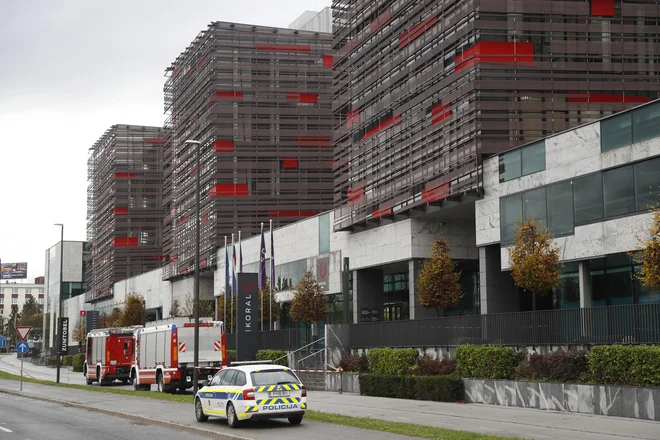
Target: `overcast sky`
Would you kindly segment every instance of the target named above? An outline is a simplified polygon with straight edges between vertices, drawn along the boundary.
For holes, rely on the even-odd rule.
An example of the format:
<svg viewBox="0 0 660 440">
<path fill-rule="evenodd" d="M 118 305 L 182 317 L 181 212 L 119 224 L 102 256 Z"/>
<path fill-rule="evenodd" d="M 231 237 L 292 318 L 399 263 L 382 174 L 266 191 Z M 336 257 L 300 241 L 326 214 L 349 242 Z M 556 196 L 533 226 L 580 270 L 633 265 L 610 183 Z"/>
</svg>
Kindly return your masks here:
<svg viewBox="0 0 660 440">
<path fill-rule="evenodd" d="M 44 251 L 59 241 L 60 231 L 53 223 L 65 223 L 64 240 L 86 240 L 87 151 L 109 126 L 117 124 L 163 125 L 163 92 L 164 70 L 212 20 L 286 27 L 306 10 L 319 10 L 331 4 L 331 0 L 118 0 L 111 2 L 83 0 L 0 0 L 0 259 L 4 262 L 28 262 L 28 282 L 44 274 Z"/>
</svg>

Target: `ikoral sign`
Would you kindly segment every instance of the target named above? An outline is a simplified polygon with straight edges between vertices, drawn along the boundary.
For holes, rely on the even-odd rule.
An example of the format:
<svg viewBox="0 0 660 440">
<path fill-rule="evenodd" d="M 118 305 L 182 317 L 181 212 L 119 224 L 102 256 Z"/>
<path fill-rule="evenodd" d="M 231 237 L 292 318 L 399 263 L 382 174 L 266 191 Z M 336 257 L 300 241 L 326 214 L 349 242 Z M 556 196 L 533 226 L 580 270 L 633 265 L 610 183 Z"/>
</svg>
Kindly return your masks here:
<svg viewBox="0 0 660 440">
<path fill-rule="evenodd" d="M 250 360 L 254 358 L 258 347 L 257 334 L 259 330 L 258 311 L 259 307 L 258 300 L 258 274 L 254 273 L 239 273 L 237 283 L 237 323 L 238 323 L 236 335 L 237 343 L 236 347 L 238 360 Z"/>
</svg>

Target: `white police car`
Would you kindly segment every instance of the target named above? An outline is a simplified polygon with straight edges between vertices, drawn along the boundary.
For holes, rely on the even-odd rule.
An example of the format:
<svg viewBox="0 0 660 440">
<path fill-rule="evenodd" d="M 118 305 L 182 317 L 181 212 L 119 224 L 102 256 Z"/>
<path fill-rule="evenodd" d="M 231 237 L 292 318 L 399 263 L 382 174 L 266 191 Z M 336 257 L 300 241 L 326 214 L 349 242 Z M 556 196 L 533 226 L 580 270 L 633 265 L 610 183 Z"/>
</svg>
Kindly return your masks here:
<svg viewBox="0 0 660 440">
<path fill-rule="evenodd" d="M 286 418 L 293 425 L 301 424 L 307 407 L 307 393 L 300 380 L 293 371 L 286 367 L 262 361 L 258 363 L 244 362 L 236 362 L 218 372 L 209 383 L 199 389 L 195 397 L 195 413 L 197 421 L 206 422 L 209 416 L 226 417 L 230 427 L 235 428 L 239 426 L 241 421 L 248 420 Z"/>
</svg>

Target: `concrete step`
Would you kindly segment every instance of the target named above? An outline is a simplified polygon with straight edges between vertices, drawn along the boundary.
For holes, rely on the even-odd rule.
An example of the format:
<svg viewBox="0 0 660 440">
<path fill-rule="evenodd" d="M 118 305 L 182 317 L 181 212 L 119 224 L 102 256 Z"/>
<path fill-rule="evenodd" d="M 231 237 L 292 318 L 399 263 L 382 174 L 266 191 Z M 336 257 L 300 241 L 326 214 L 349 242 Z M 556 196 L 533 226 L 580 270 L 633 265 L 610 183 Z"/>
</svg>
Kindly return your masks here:
<svg viewBox="0 0 660 440">
<path fill-rule="evenodd" d="M 303 384 L 308 390 L 317 391 L 325 391 L 325 380 L 324 373 L 296 373 L 301 380 Z"/>
</svg>

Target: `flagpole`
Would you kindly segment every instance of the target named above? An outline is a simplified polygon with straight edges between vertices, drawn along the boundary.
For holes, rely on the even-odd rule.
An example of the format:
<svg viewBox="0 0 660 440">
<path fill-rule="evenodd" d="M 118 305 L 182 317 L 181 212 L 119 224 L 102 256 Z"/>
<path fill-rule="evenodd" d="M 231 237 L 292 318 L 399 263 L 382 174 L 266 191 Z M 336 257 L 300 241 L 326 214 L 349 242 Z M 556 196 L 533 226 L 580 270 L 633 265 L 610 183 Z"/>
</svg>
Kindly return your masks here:
<svg viewBox="0 0 660 440">
<path fill-rule="evenodd" d="M 264 293 L 262 289 L 261 296 L 261 330 L 263 333 L 264 329 Z M 260 260 L 259 275 L 261 278 L 261 268 L 263 267 L 261 263 L 261 259 L 265 257 L 262 254 L 261 247 L 260 250 Z M 261 243 L 263 243 L 263 230 L 264 224 L 262 221 L 261 226 Z"/>
<path fill-rule="evenodd" d="M 228 279 L 228 263 L 227 242 L 227 238 L 228 237 L 224 236 L 225 260 L 225 289 L 223 297 L 224 323 L 225 331 L 226 333 L 228 328 L 227 323 L 227 312 L 226 307 L 227 303 L 226 298 L 229 293 L 228 286 L 229 286 Z"/>
<path fill-rule="evenodd" d="M 242 251 L 241 236 L 241 232 L 240 229 L 238 233 L 239 251 L 239 257 L 238 255 L 239 263 L 239 273 L 242 273 Z"/>
<path fill-rule="evenodd" d="M 274 250 L 273 245 L 274 244 L 273 237 L 273 232 L 272 219 L 270 219 L 269 224 L 270 228 L 271 240 L 271 284 L 270 307 L 270 310 L 272 310 L 272 303 L 275 292 L 274 288 L 275 286 L 274 276 L 275 276 L 274 254 Z M 270 326 L 270 330 L 273 331 L 272 313 L 271 311 L 269 318 Z"/>
<path fill-rule="evenodd" d="M 233 306 L 234 296 L 237 292 L 234 292 L 234 287 L 233 278 L 232 279 L 232 288 L 230 300 L 230 314 L 232 325 L 232 330 L 234 326 L 235 325 L 233 313 Z M 233 260 L 233 256 L 235 251 L 234 234 L 232 232 L 232 250 L 233 248 L 232 255 L 232 277 L 236 277 L 235 276 L 235 265 Z"/>
</svg>

